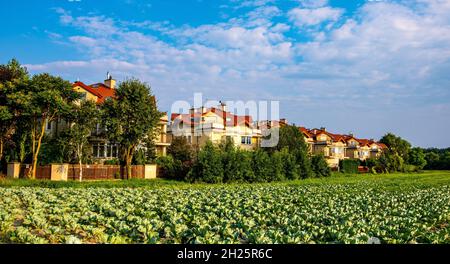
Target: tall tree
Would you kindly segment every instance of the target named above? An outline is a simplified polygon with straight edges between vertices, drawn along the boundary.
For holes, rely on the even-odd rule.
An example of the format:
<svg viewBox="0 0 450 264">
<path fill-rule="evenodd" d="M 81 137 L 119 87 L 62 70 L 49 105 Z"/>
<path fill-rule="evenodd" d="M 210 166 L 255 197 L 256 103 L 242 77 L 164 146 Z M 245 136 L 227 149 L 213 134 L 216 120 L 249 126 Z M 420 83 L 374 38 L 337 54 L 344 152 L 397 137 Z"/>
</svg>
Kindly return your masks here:
<svg viewBox="0 0 450 264">
<path fill-rule="evenodd" d="M 2 160 L 4 155 L 4 148 L 6 141 L 10 139 L 16 129 L 17 121 L 23 110 L 30 98 L 24 93 L 24 88 L 27 84 L 29 77 L 28 73 L 25 67 L 22 67 L 18 61 L 13 59 L 5 65 L 0 65 L 0 160 Z"/>
<path fill-rule="evenodd" d="M 167 149 L 167 154 L 172 155 L 174 159 L 179 160 L 183 162 L 191 161 L 192 160 L 194 155 L 194 151 L 192 146 L 188 141 L 186 137 L 174 137 L 172 141 L 170 146 Z"/>
<path fill-rule="evenodd" d="M 30 103 L 27 112 L 28 117 L 31 123 L 31 138 L 32 160 L 31 168 L 28 175 L 29 178 L 35 179 L 36 175 L 36 167 L 38 163 L 39 154 L 41 147 L 43 138 L 45 134 L 47 124 L 57 120 L 62 115 L 64 115 L 72 109 L 73 102 L 79 98 L 79 94 L 73 91 L 71 83 L 59 77 L 56 77 L 46 73 L 33 76 L 29 86 L 27 87 L 28 93 L 31 97 Z"/>
<path fill-rule="evenodd" d="M 423 149 L 416 147 L 417 148 L 412 148 L 408 156 L 408 164 L 409 164 L 417 166 L 418 169 L 422 169 L 427 165 L 427 161 L 425 158 L 425 154 L 423 151 Z"/>
<path fill-rule="evenodd" d="M 79 174 L 79 181 L 82 181 L 83 175 L 83 168 L 82 168 L 84 156 L 83 154 L 85 150 L 86 145 L 88 145 L 88 140 L 91 134 L 91 132 L 95 127 L 99 120 L 99 111 L 95 103 L 90 101 L 83 101 L 78 104 L 74 104 L 72 110 L 66 118 L 69 125 L 69 130 L 67 131 L 68 141 L 74 152 L 80 167 Z"/>
<path fill-rule="evenodd" d="M 279 133 L 279 140 L 278 144 L 275 148 L 275 150 L 281 151 L 282 149 L 286 149 L 295 156 L 297 164 L 299 165 L 299 174 L 301 178 L 308 178 L 313 176 L 311 161 L 308 154 L 308 147 L 303 135 L 297 127 L 293 125 L 287 125 L 280 128 Z"/>
<path fill-rule="evenodd" d="M 122 161 L 126 166 L 126 175 L 128 179 L 132 177 L 131 172 L 131 164 L 135 151 L 145 138 L 155 136 L 158 130 L 158 126 L 162 113 L 158 111 L 155 100 L 149 85 L 136 79 L 129 79 L 119 84 L 116 92 L 115 99 L 106 101 L 103 106 L 105 118 L 103 118 L 105 128 L 110 139 L 120 144 L 122 153 L 121 157 Z"/>
<path fill-rule="evenodd" d="M 381 144 L 382 143 L 383 143 L 388 146 L 390 150 L 394 153 L 399 155 L 403 160 L 407 160 L 408 159 L 408 155 L 411 148 L 411 144 L 407 141 L 398 136 L 397 136 L 392 133 L 389 133 L 385 135 L 380 139 Z"/>
</svg>

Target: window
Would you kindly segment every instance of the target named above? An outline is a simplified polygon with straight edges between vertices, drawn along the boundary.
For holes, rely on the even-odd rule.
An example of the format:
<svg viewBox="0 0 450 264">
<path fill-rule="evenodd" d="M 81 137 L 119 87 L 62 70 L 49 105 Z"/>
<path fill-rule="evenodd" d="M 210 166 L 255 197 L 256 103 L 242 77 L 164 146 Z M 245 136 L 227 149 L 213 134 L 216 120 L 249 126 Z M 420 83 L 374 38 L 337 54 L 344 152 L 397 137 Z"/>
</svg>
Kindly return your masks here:
<svg viewBox="0 0 450 264">
<path fill-rule="evenodd" d="M 93 155 L 94 157 L 98 157 L 98 145 L 93 145 Z"/>
<path fill-rule="evenodd" d="M 117 144 L 113 144 L 109 143 L 105 144 L 104 143 L 100 143 L 98 144 L 94 144 L 93 147 L 93 156 L 96 158 L 117 158 L 119 155 L 119 148 Z"/>
<path fill-rule="evenodd" d="M 112 150 L 113 146 L 111 145 L 106 145 L 106 148 L 107 152 L 106 157 L 113 157 Z"/>
<path fill-rule="evenodd" d="M 103 158 L 101 157 L 105 157 L 105 145 L 101 144 L 103 145 L 99 145 L 99 152 L 98 157 Z"/>
<path fill-rule="evenodd" d="M 241 144 L 251 145 L 252 143 L 251 139 L 252 139 L 251 137 L 247 136 L 242 136 L 241 139 Z"/>
</svg>

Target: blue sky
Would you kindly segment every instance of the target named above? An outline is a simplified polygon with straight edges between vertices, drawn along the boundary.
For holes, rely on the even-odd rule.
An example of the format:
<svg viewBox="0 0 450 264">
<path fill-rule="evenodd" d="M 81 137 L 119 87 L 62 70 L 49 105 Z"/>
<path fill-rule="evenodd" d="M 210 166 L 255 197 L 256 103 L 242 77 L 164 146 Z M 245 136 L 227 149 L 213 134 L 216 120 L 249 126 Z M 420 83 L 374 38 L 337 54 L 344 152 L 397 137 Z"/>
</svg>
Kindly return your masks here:
<svg viewBox="0 0 450 264">
<path fill-rule="evenodd" d="M 3 7 L 0 12 L 0 63 L 5 63 L 13 57 L 25 64 L 31 73 L 49 72 L 73 81 L 79 79 L 87 83 L 102 81 L 109 70 L 118 81 L 133 76 L 148 82 L 157 96 L 161 110 L 169 111 L 175 100 L 192 100 L 194 92 L 202 92 L 205 98 L 219 100 L 280 100 L 281 116 L 298 125 L 310 127 L 324 127 L 336 133 L 353 132 L 356 136 L 377 139 L 387 132 L 399 134 L 416 146 L 429 147 L 450 147 L 450 27 L 450 0 L 207 0 L 161 1 L 115 0 L 79 0 L 1 1 Z"/>
</svg>

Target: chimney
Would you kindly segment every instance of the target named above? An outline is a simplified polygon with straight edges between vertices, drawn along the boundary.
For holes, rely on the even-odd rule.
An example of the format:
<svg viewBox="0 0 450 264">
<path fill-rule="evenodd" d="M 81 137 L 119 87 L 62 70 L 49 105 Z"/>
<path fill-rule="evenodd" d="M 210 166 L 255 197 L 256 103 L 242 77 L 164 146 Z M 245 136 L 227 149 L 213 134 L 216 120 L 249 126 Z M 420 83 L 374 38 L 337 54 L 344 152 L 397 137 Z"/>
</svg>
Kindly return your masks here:
<svg viewBox="0 0 450 264">
<path fill-rule="evenodd" d="M 324 127 L 322 127 L 319 129 L 326 132 L 326 128 Z"/>
<path fill-rule="evenodd" d="M 286 118 L 282 118 L 281 120 L 280 118 L 280 123 L 285 125 L 286 123 L 287 125 L 287 119 Z"/>
<path fill-rule="evenodd" d="M 206 108 L 203 106 L 201 106 L 201 112 L 202 114 L 206 113 Z"/>
<path fill-rule="evenodd" d="M 107 78 L 104 82 L 104 84 L 112 89 L 115 89 L 116 84 L 116 80 L 112 78 L 112 77 L 109 73 L 108 71 L 107 76 Z"/>
<path fill-rule="evenodd" d="M 226 112 L 227 111 L 227 107 L 225 103 L 221 101 L 220 102 L 220 107 L 221 111 Z"/>
</svg>

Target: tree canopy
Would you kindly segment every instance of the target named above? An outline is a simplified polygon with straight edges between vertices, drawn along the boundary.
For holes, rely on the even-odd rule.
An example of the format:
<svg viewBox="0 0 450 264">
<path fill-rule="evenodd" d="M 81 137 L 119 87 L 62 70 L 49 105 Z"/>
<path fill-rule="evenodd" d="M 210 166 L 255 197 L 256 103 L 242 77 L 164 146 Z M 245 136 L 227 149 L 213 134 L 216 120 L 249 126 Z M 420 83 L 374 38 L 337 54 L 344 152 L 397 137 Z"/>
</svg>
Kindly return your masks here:
<svg viewBox="0 0 450 264">
<path fill-rule="evenodd" d="M 107 131 L 107 136 L 112 140 L 120 144 L 122 153 L 121 160 L 126 164 L 127 172 L 127 178 L 131 178 L 131 164 L 134 153 L 145 138 L 157 136 L 158 126 L 162 113 L 158 111 L 154 97 L 152 94 L 150 86 L 136 79 L 129 79 L 119 84 L 116 90 L 115 98 L 111 100 L 107 100 L 104 104 L 104 114 L 103 123 Z"/>
</svg>

